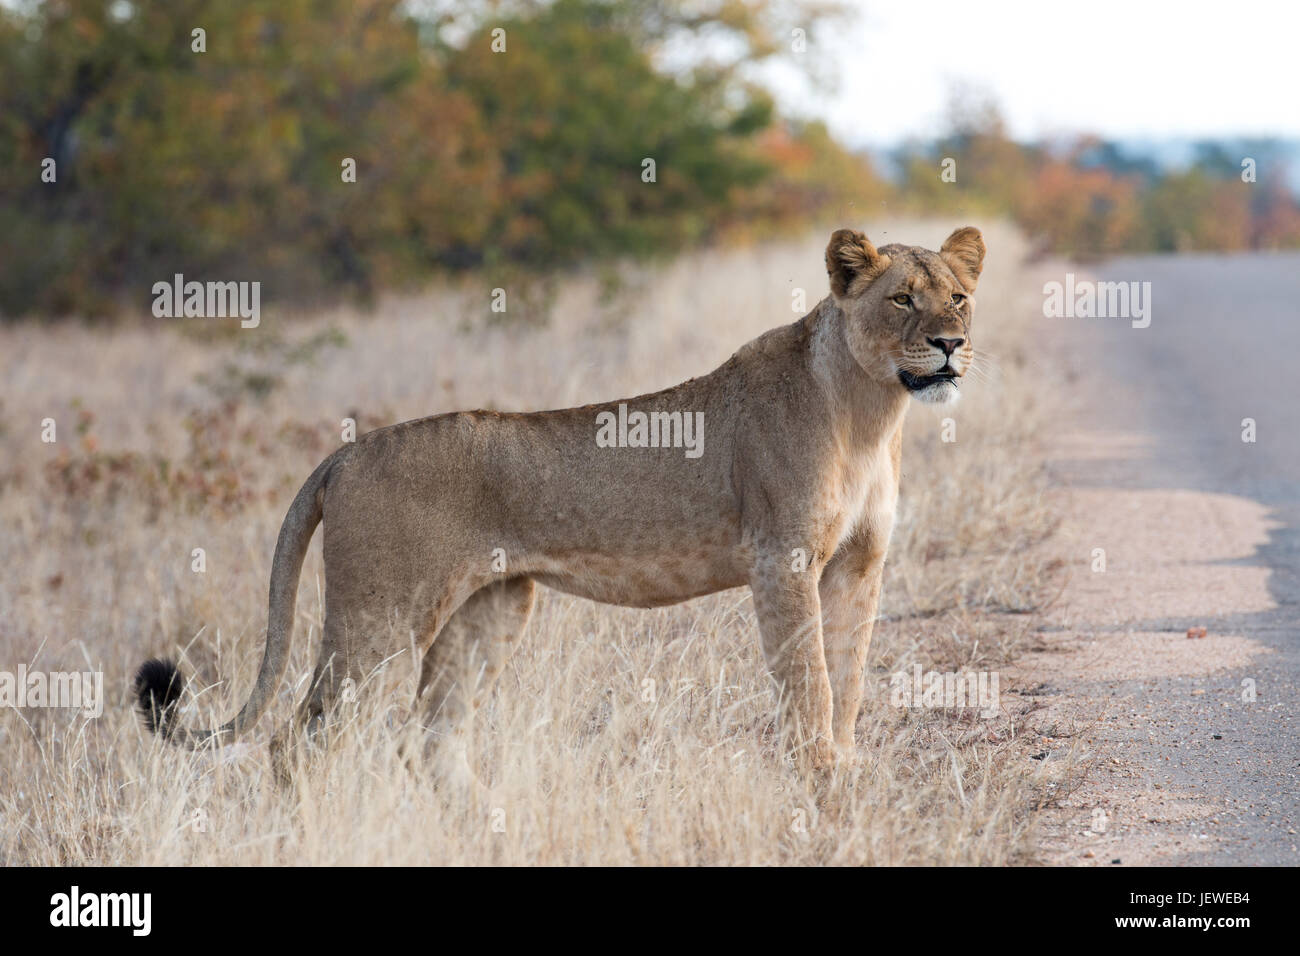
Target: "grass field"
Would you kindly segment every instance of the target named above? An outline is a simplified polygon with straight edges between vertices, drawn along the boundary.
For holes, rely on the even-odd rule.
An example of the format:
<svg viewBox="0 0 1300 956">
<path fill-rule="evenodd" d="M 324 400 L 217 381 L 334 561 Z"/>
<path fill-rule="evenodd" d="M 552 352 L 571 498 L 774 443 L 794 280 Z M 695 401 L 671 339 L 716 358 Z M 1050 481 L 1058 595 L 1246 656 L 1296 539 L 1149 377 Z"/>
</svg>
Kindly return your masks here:
<svg viewBox="0 0 1300 956">
<path fill-rule="evenodd" d="M 544 590 L 526 637 L 473 728 L 482 788 L 460 789 L 396 754 L 401 741 L 420 732 L 409 720 L 415 673 L 408 655 L 376 674 L 322 759 L 284 792 L 274 785 L 264 744 L 303 693 L 319 640 L 324 586 L 318 533 L 302 575 L 291 669 L 272 713 L 241 746 L 190 754 L 150 739 L 129 708 L 132 671 L 147 656 L 178 653 L 196 691 L 181 719 L 189 726 L 216 725 L 245 700 L 261 657 L 269 567 L 279 524 L 298 485 L 339 442 L 342 418 L 355 417 L 361 429 L 459 408 L 547 409 L 640 393 L 709 371 L 761 330 L 794 320 L 792 290 L 804 288 L 809 309 L 825 294 L 824 233 L 783 244 L 703 252 L 665 265 L 559 279 L 550 290 L 506 285 L 507 313 L 490 312 L 492 282 L 478 280 L 379 303 L 376 309 L 288 317 L 266 308 L 259 329 L 241 331 L 236 320 L 191 319 L 102 330 L 71 324 L 0 328 L 4 388 L 0 428 L 0 670 L 102 671 L 106 700 L 100 718 L 58 708 L 0 709 L 0 864 L 997 864 L 1033 862 L 1034 810 L 1051 787 L 1041 764 L 1025 759 L 1013 711 L 985 721 L 968 710 L 891 707 L 888 675 L 901 669 L 996 670 L 1018 652 L 1052 570 L 1032 553 L 1053 527 L 1032 445 L 1044 419 L 1026 375 L 1026 332 L 1042 301 L 1022 241 L 1007 228 L 991 227 L 973 334 L 980 356 L 957 407 L 909 411 L 901 501 L 858 734 L 859 761 L 813 791 L 774 753 L 772 689 L 760 656 L 748 591 L 732 591 L 655 612 L 610 608 Z M 867 223 L 875 242 L 913 242 L 935 248 L 956 223 Z M 57 441 L 41 442 L 42 420 L 55 420 Z M 956 441 L 942 441 L 943 418 L 952 418 Z M 206 570 L 191 570 L 201 548 Z"/>
</svg>

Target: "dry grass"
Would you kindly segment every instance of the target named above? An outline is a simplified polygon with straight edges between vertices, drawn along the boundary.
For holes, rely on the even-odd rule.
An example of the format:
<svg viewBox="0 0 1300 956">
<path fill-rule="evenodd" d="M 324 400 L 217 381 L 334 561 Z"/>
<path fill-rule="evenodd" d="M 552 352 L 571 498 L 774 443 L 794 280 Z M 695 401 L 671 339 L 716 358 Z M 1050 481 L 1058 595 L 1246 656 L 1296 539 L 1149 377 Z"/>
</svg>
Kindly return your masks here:
<svg viewBox="0 0 1300 956">
<path fill-rule="evenodd" d="M 243 745 L 215 754 L 187 754 L 149 740 L 130 711 L 129 676 L 144 656 L 179 650 L 201 693 L 183 716 L 192 726 L 224 719 L 246 695 L 261 656 L 270 557 L 283 512 L 302 479 L 339 440 L 339 420 L 353 414 L 362 428 L 456 408 L 556 408 L 658 388 L 713 368 L 760 330 L 792 320 L 791 290 L 802 286 L 812 307 L 825 288 L 821 234 L 790 244 L 710 252 L 662 267 L 625 270 L 615 293 L 593 276 L 558 282 L 549 323 L 522 304 L 541 297 L 511 288 L 509 322 L 489 321 L 487 289 L 471 283 L 381 305 L 373 315 L 339 311 L 239 332 L 233 319 L 96 331 L 76 327 L 0 329 L 5 394 L 0 412 L 0 563 L 0 670 L 102 670 L 108 703 L 98 720 L 55 708 L 0 712 L 0 864 L 938 864 L 1000 864 L 1030 860 L 1039 765 L 1022 757 L 1013 715 L 979 721 L 966 712 L 889 707 L 887 673 L 902 667 L 995 668 L 1016 652 L 1026 610 L 1042 598 L 1045 569 L 1025 552 L 1051 528 L 1031 447 L 1038 420 L 1019 342 L 1040 301 L 1013 232 L 992 227 L 975 329 L 985 372 L 955 409 L 910 411 L 902 500 L 859 733 L 860 763 L 812 791 L 773 753 L 772 701 L 747 592 L 734 591 L 652 613 L 612 608 L 545 591 L 526 638 L 473 731 L 485 789 L 464 791 L 397 757 L 415 680 L 408 657 L 393 662 L 331 734 L 329 752 L 285 794 L 272 785 L 264 741 L 303 693 L 322 618 L 319 534 L 304 569 L 291 670 L 274 712 Z M 877 242 L 912 241 L 936 247 L 951 224 L 884 223 L 868 231 Z M 58 443 L 39 443 L 39 422 L 57 420 Z M 191 572 L 191 549 L 206 550 L 207 573 Z M 942 417 L 956 420 L 957 442 L 941 442 Z"/>
</svg>

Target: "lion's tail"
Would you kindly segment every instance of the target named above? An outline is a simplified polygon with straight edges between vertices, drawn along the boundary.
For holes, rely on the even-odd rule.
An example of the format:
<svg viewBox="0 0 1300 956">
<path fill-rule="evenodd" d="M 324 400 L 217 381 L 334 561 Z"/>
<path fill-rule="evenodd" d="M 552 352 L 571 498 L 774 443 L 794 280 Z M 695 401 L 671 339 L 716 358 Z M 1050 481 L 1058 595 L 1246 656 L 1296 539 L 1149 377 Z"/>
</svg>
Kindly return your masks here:
<svg viewBox="0 0 1300 956">
<path fill-rule="evenodd" d="M 145 662 L 136 673 L 134 689 L 137 705 L 148 729 L 174 743 L 191 749 L 214 737 L 226 742 L 232 741 L 253 726 L 266 710 L 286 670 L 294 622 L 297 587 L 304 558 L 315 529 L 323 517 L 323 491 L 333 456 L 320 464 L 298 492 L 281 526 L 270 578 L 267 640 L 263 659 L 253 691 L 238 715 L 219 729 L 194 731 L 175 726 L 176 713 L 184 685 L 184 679 L 174 661 L 154 659 Z"/>
</svg>

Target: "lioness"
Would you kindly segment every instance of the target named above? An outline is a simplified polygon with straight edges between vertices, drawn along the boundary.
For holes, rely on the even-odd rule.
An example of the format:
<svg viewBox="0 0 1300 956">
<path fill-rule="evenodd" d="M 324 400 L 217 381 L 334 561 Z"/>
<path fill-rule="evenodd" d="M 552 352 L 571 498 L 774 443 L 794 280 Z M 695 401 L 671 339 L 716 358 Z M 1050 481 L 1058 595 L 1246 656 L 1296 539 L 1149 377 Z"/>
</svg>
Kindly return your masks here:
<svg viewBox="0 0 1300 956">
<path fill-rule="evenodd" d="M 423 660 L 416 701 L 432 684 L 429 711 L 443 727 L 460 725 L 491 686 L 530 617 L 537 583 L 598 601 L 637 607 L 663 606 L 740 585 L 751 587 L 764 655 L 777 686 L 786 746 L 819 769 L 852 751 L 867 656 L 897 499 L 903 420 L 908 401 L 952 402 L 973 357 L 969 324 L 986 247 L 978 229 L 953 231 L 938 252 L 896 244 L 878 249 L 858 230 L 838 229 L 825 249 L 831 294 L 798 322 L 761 334 L 712 373 L 665 390 L 618 402 L 524 414 L 471 411 L 433 416 L 372 431 L 323 460 L 299 491 L 281 527 L 271 574 L 267 644 L 255 687 L 239 715 L 218 730 L 190 731 L 173 726 L 182 681 L 173 662 L 148 661 L 136 676 L 136 697 L 150 729 L 190 747 L 216 735 L 229 739 L 246 731 L 261 717 L 286 670 L 300 570 L 315 526 L 323 520 L 327 615 L 311 689 L 288 732 L 318 728 L 347 678 L 358 682 L 414 635 Z M 620 423 L 652 421 L 673 439 L 598 441 L 598 431 L 613 415 Z M 690 416 L 708 427 L 695 450 L 684 452 L 675 429 Z"/>
</svg>

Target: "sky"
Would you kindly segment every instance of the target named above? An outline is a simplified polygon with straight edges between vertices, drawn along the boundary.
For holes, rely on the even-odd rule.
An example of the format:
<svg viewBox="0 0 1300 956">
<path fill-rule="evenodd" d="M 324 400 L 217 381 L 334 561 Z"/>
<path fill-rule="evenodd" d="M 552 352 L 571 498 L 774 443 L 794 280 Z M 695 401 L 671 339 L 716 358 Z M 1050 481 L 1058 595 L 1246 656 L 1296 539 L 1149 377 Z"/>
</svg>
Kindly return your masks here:
<svg viewBox="0 0 1300 956">
<path fill-rule="evenodd" d="M 837 87 L 829 92 L 812 88 L 795 72 L 775 63 L 765 77 L 788 112 L 825 118 L 834 134 L 849 146 L 887 147 L 911 136 L 926 138 L 941 126 L 952 86 L 965 84 L 994 95 L 1015 138 L 1032 139 L 1064 133 L 1091 132 L 1114 138 L 1300 136 L 1300 0 L 1253 2 L 1138 0 L 1088 0 L 1081 2 L 1010 0 L 849 0 L 851 15 L 833 31 L 811 38 L 807 54 L 828 56 Z"/>
</svg>

